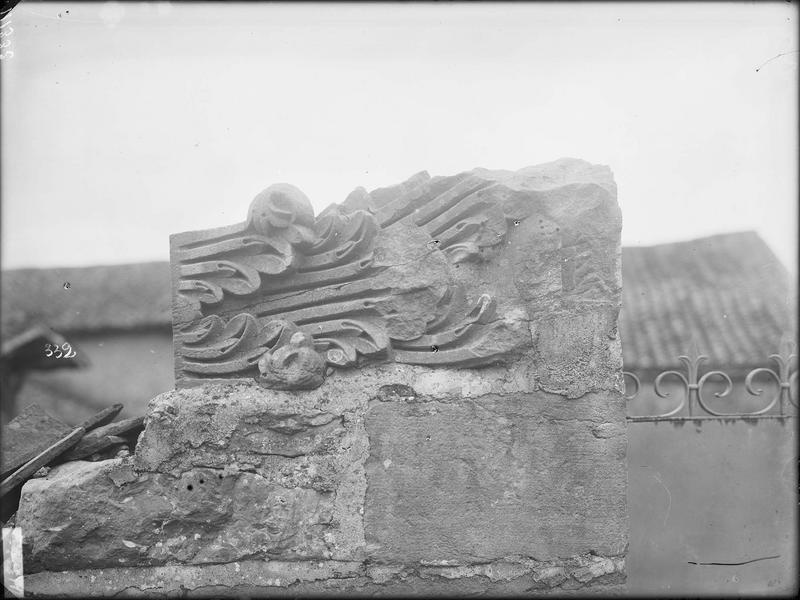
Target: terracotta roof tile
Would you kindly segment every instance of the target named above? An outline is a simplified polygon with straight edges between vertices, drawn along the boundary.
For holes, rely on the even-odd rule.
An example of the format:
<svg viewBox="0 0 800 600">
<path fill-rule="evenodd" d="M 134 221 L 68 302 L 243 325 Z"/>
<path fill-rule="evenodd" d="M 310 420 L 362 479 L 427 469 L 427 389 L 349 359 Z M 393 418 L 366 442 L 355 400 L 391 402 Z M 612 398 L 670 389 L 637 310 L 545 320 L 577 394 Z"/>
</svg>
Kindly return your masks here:
<svg viewBox="0 0 800 600">
<path fill-rule="evenodd" d="M 753 231 L 712 236 L 692 241 L 645 247 L 624 247 L 622 251 L 623 275 L 623 305 L 620 328 L 626 370 L 675 368 L 681 366 L 676 357 L 687 352 L 694 337 L 701 353 L 709 355 L 708 367 L 745 368 L 767 364 L 769 354 L 779 351 L 781 338 L 796 331 L 795 313 L 796 297 L 790 284 L 788 273 L 762 239 Z"/>
<path fill-rule="evenodd" d="M 71 268 L 23 269 L 1 271 L 0 276 L 0 295 L 2 299 L 2 337 L 6 339 L 21 332 L 33 322 L 43 323 L 60 332 L 81 331 L 95 331 L 105 329 L 129 329 L 158 326 L 168 327 L 171 322 L 171 287 L 169 262 L 151 262 L 136 264 Z M 63 286 L 68 282 L 69 288 Z"/>
</svg>

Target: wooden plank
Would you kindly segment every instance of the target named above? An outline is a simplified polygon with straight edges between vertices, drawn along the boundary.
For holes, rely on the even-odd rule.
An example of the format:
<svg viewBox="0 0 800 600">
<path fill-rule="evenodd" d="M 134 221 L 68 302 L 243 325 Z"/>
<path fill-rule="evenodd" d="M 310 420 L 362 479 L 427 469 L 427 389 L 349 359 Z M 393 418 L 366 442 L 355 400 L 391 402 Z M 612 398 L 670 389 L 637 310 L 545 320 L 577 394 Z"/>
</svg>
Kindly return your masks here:
<svg viewBox="0 0 800 600">
<path fill-rule="evenodd" d="M 88 433 L 77 445 L 70 450 L 59 457 L 57 461 L 58 463 L 84 459 L 90 457 L 94 454 L 115 445 L 128 443 L 126 439 L 113 435 L 92 436 L 90 439 Z"/>
<path fill-rule="evenodd" d="M 85 435 L 83 439 L 73 448 L 60 457 L 58 462 L 66 462 L 72 460 L 80 460 L 119 442 L 109 441 L 109 438 L 115 438 L 118 436 L 133 432 L 142 427 L 144 419 L 144 417 L 135 417 L 137 418 L 126 419 L 118 422 L 114 422 L 98 428 Z"/>
<path fill-rule="evenodd" d="M 18 469 L 11 475 L 0 483 L 0 498 L 4 496 L 26 481 L 40 468 L 48 464 L 71 447 L 78 443 L 85 433 L 84 427 L 79 427 L 66 436 L 59 440 L 44 451 Z"/>
<path fill-rule="evenodd" d="M 117 403 L 103 410 L 91 417 L 81 425 L 87 432 L 97 427 L 110 423 L 119 413 L 123 408 L 123 404 Z"/>
<path fill-rule="evenodd" d="M 92 434 L 103 435 L 119 435 L 126 434 L 143 427 L 144 417 L 142 416 L 122 420 L 117 422 L 113 422 L 98 428 L 93 431 Z"/>
</svg>

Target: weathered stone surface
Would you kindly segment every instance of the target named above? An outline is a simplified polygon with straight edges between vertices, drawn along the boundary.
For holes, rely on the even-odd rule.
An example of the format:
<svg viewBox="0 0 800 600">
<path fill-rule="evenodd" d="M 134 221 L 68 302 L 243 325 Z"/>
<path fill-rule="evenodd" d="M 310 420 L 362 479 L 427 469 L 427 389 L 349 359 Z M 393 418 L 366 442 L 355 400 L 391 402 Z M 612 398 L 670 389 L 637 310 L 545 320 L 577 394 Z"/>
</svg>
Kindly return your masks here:
<svg viewBox="0 0 800 600">
<path fill-rule="evenodd" d="M 323 493 L 334 493 L 338 502 L 343 502 L 350 493 L 363 497 L 363 463 L 367 455 L 367 440 L 363 425 L 363 408 L 366 404 L 366 396 L 310 392 L 298 397 L 296 393 L 275 391 L 267 394 L 258 385 L 241 384 L 182 389 L 164 394 L 151 401 L 145 433 L 140 437 L 135 456 L 136 467 L 142 471 L 167 473 L 177 475 L 189 469 L 203 467 L 220 469 L 235 468 L 252 472 L 278 485 L 313 489 Z"/>
<path fill-rule="evenodd" d="M 116 566 L 128 564 L 203 563 L 227 562 L 245 557 L 279 555 L 322 558 L 331 556 L 322 538 L 329 519 L 329 510 L 325 497 L 312 490 L 282 488 L 250 473 L 209 469 L 192 469 L 177 477 L 160 474 L 137 475 L 125 458 L 94 463 L 75 461 L 54 468 L 46 477 L 32 481 L 23 492 L 26 511 L 18 513 L 18 526 L 29 532 L 34 524 L 40 534 L 26 537 L 27 570 L 81 568 L 89 566 Z"/>
<path fill-rule="evenodd" d="M 622 555 L 626 542 L 626 440 L 622 399 L 587 397 L 583 403 L 571 403 L 554 396 L 513 394 L 508 396 L 490 395 L 477 399 L 446 402 L 420 398 L 371 403 L 365 423 L 370 442 L 370 455 L 366 465 L 368 488 L 365 504 L 365 537 L 370 556 L 382 562 L 453 561 L 458 565 L 489 561 L 513 554 L 541 559 L 595 552 L 605 555 Z M 603 428 L 604 438 L 595 434 L 597 427 Z"/>
<path fill-rule="evenodd" d="M 37 597 L 173 597 L 177 595 L 193 597 L 294 597 L 341 596 L 346 597 L 385 596 L 463 596 L 467 594 L 498 596 L 585 596 L 588 590 L 595 596 L 618 596 L 624 594 L 624 558 L 584 555 L 565 560 L 545 562 L 511 557 L 504 560 L 468 567 L 416 567 L 371 565 L 355 562 L 313 561 L 250 561 L 198 566 L 165 566 L 145 568 L 116 568 L 61 572 L 45 572 L 26 576 L 27 591 Z"/>
<path fill-rule="evenodd" d="M 25 549 L 28 569 L 155 564 L 177 561 L 191 564 L 240 560 L 254 556 L 348 560 L 364 557 L 363 528 L 360 515 L 365 485 L 363 465 L 367 452 L 367 439 L 354 402 L 328 402 L 325 396 L 298 401 L 294 394 L 275 392 L 268 395 L 257 385 L 239 385 L 180 390 L 164 394 L 151 401 L 144 434 L 140 437 L 134 459 L 65 463 L 24 489 L 17 522 L 31 532 Z"/>
</svg>

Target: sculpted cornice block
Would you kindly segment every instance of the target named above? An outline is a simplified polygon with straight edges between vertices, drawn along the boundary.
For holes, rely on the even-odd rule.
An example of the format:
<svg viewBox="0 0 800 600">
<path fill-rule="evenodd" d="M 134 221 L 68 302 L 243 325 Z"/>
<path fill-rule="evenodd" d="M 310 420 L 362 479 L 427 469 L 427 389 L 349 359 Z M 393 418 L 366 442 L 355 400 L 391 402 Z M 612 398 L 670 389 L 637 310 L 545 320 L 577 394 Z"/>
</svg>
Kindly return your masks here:
<svg viewBox="0 0 800 600">
<path fill-rule="evenodd" d="M 621 351 L 616 329 L 620 300 L 620 215 L 611 171 L 579 160 L 566 159 L 514 172 L 477 170 L 450 177 L 415 176 L 399 185 L 370 192 L 360 189 L 316 216 L 302 191 L 282 183 L 257 195 L 243 223 L 206 231 L 171 236 L 177 388 L 153 399 L 133 457 L 93 463 L 71 461 L 24 485 L 16 523 L 23 529 L 26 570 L 97 569 L 105 590 L 127 590 L 145 572 L 148 588 L 200 594 L 271 592 L 385 594 L 568 593 L 582 588 L 601 594 L 622 585 L 628 535 L 625 400 L 621 387 Z M 65 584 L 61 575 L 41 573 L 38 581 Z M 217 586 L 213 577 L 229 572 L 230 588 Z M 95 577 L 95 571 L 83 571 L 81 582 Z"/>
<path fill-rule="evenodd" d="M 253 198 L 246 221 L 228 227 L 171 235 L 176 383 L 179 387 L 220 379 L 254 380 L 271 389 L 314 389 L 337 370 L 384 362 L 462 368 L 514 363 L 524 357 L 536 360 L 535 341 L 543 314 L 556 314 L 575 303 L 619 307 L 618 237 L 621 226 L 614 182 L 609 169 L 573 159 L 565 159 L 515 172 L 478 169 L 448 177 L 430 177 L 425 171 L 398 185 L 368 192 L 361 187 L 315 216 L 307 196 L 290 184 L 274 184 Z"/>
</svg>

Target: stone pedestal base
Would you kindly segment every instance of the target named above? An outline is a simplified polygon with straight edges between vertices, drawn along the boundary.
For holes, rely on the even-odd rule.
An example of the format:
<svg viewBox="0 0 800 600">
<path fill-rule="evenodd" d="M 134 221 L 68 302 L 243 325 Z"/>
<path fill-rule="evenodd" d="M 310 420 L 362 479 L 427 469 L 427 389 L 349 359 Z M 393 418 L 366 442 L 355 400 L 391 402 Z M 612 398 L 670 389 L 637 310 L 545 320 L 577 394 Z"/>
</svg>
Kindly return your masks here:
<svg viewBox="0 0 800 600">
<path fill-rule="evenodd" d="M 170 593 L 183 589 L 198 595 L 285 593 L 490 593 L 611 592 L 623 584 L 626 538 L 624 401 L 618 392 L 592 392 L 575 401 L 544 392 L 529 392 L 532 374 L 522 363 L 515 369 L 498 368 L 467 372 L 388 364 L 367 373 L 354 372 L 331 379 L 324 388 L 304 393 L 267 391 L 254 384 L 214 385 L 168 392 L 154 399 L 134 457 L 97 462 L 71 461 L 24 485 L 17 524 L 23 531 L 27 588 L 38 594 Z"/>
</svg>

